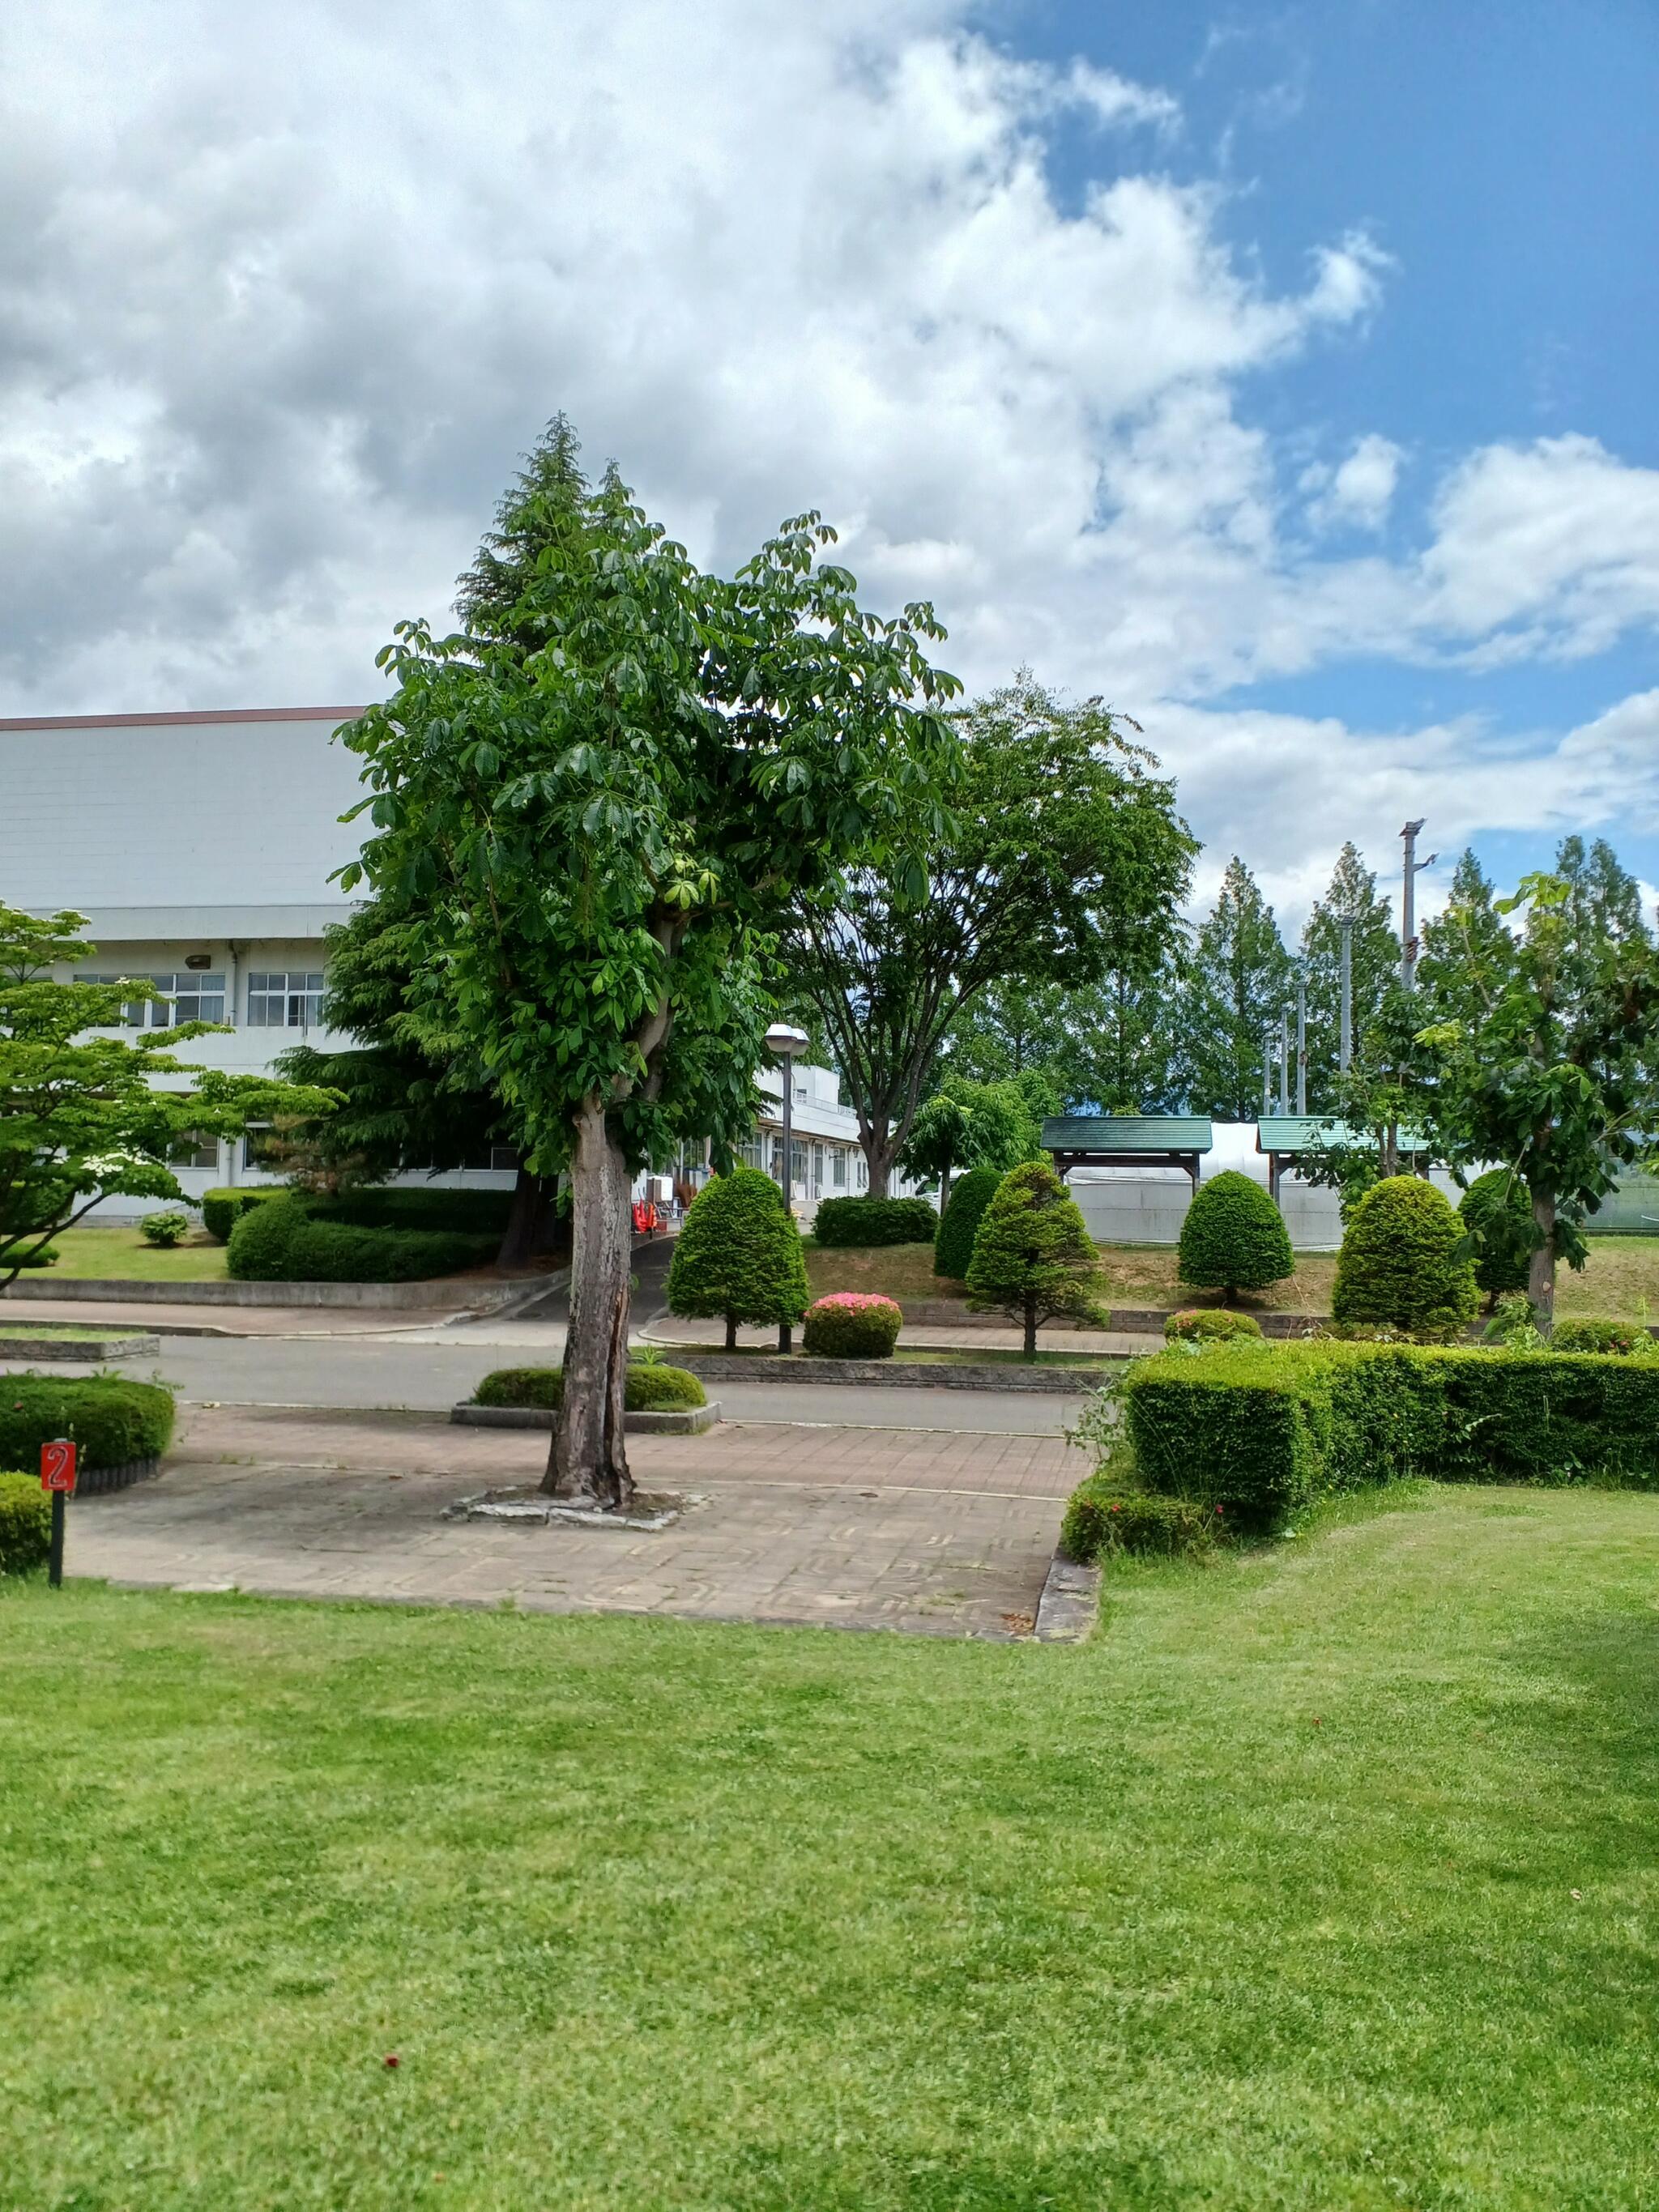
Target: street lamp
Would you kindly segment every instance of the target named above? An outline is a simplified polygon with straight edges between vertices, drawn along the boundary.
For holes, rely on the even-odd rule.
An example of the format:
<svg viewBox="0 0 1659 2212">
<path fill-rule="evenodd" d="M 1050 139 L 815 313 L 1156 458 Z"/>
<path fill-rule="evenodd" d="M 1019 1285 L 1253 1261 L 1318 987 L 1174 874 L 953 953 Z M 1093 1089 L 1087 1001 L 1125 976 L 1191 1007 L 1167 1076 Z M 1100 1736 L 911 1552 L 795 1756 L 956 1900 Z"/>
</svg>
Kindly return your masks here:
<svg viewBox="0 0 1659 2212">
<path fill-rule="evenodd" d="M 777 1024 L 768 1029 L 763 1042 L 768 1053 L 781 1065 L 782 1102 L 781 1119 L 782 1186 L 786 1211 L 793 1218 L 792 1137 L 793 1060 L 809 1048 L 810 1040 L 805 1032 L 787 1024 Z M 787 1353 L 792 1349 L 792 1333 L 788 1321 L 780 1322 L 779 1350 Z"/>
<path fill-rule="evenodd" d="M 1431 853 L 1419 862 L 1415 857 L 1415 839 L 1424 826 L 1423 817 L 1406 823 L 1401 832 L 1404 843 L 1401 978 L 1405 988 L 1413 988 L 1417 951 L 1414 912 L 1414 889 L 1416 874 L 1435 864 L 1438 854 Z"/>
</svg>

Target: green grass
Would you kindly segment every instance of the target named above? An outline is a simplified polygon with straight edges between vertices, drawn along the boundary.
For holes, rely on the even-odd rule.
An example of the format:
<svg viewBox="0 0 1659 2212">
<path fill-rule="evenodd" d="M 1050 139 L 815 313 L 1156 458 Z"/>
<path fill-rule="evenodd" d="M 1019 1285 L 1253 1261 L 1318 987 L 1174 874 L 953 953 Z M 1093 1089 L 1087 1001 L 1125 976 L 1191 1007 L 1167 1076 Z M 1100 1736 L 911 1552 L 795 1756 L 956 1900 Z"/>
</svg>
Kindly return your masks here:
<svg viewBox="0 0 1659 2212">
<path fill-rule="evenodd" d="M 12 1323 L 7 1319 L 3 1309 L 0 1309 L 0 1340 L 28 1340 L 82 1341 L 104 1343 L 125 1332 L 106 1326 L 96 1328 Z"/>
<path fill-rule="evenodd" d="M 225 1247 L 199 1232 L 170 1250 L 147 1243 L 136 1227 L 82 1227 L 64 1231 L 52 1240 L 61 1257 L 48 1269 L 27 1272 L 18 1277 L 17 1296 L 26 1296 L 33 1281 L 46 1282 L 54 1279 L 191 1281 L 227 1279 Z"/>
<path fill-rule="evenodd" d="M 811 2212 L 1186 2212 L 1191 2207 L 1588 2212 L 1654 2203 L 1659 1901 L 1659 1499 L 1625 1494 L 1464 1491 L 1347 1520 L 1211 1570 L 1135 1567 L 1113 1578 L 1103 1638 L 1084 1651 L 605 1619 L 383 1610 L 11 1586 L 0 1595 L 0 2204 L 165 2212 L 313 2208 L 811 2208 Z"/>
</svg>

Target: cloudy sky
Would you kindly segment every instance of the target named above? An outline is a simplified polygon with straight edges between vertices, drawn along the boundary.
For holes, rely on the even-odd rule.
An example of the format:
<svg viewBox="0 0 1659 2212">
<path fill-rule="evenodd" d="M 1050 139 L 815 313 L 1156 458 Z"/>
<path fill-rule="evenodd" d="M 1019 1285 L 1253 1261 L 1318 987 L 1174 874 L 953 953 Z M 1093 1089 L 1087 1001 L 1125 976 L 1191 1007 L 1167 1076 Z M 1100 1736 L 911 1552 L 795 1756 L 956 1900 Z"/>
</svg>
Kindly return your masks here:
<svg viewBox="0 0 1659 2212">
<path fill-rule="evenodd" d="M 702 558 L 733 565 L 787 513 L 822 507 L 872 602 L 933 597 L 951 634 L 944 660 L 977 686 L 1018 665 L 1132 712 L 1175 771 L 1212 877 L 1238 848 L 1296 919 L 1346 835 L 1390 868 L 1407 812 L 1445 853 L 1473 838 L 1500 876 L 1544 860 L 1565 827 L 1604 831 L 1649 881 L 1659 880 L 1659 264 L 1654 251 L 1659 14 L 1650 0 L 478 0 L 478 4 L 57 0 L 6 12 L 0 55 L 0 714 L 349 702 L 376 695 L 373 654 L 401 616 L 442 616 L 514 458 L 560 407 Z"/>
</svg>

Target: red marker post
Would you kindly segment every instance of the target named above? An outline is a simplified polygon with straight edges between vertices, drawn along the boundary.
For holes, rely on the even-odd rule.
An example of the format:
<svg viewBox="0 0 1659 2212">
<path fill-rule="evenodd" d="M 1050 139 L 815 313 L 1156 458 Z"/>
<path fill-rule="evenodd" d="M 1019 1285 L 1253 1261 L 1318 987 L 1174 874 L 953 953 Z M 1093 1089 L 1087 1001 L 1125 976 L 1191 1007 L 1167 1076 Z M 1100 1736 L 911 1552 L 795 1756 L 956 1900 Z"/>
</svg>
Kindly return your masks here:
<svg viewBox="0 0 1659 2212">
<path fill-rule="evenodd" d="M 44 1441 L 40 1448 L 40 1487 L 52 1497 L 52 1520 L 49 1555 L 49 1583 L 52 1587 L 61 1587 L 63 1577 L 66 1497 L 75 1490 L 76 1474 L 76 1445 L 71 1439 L 61 1438 Z"/>
</svg>

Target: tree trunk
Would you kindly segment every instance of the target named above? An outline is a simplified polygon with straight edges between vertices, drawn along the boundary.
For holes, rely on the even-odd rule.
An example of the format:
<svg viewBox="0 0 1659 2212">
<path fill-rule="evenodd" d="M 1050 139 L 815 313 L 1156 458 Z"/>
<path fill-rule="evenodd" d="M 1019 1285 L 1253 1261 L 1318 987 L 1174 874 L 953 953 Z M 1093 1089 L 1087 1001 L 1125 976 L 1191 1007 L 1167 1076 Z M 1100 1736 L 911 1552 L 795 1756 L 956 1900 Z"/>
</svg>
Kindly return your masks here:
<svg viewBox="0 0 1659 2212">
<path fill-rule="evenodd" d="M 1534 1324 L 1547 1341 L 1553 1333 L 1556 1258 L 1556 1201 L 1553 1194 L 1534 1190 L 1531 1193 L 1533 1219 L 1542 1240 L 1532 1251 L 1529 1265 L 1528 1294 L 1534 1310 Z"/>
<path fill-rule="evenodd" d="M 1036 1352 L 1036 1339 L 1037 1322 L 1036 1293 L 1027 1292 L 1024 1300 L 1024 1357 L 1028 1359 L 1035 1359 Z"/>
<path fill-rule="evenodd" d="M 556 1182 L 532 1174 L 520 1163 L 518 1170 L 509 1213 L 496 1265 L 505 1269 L 523 1265 L 550 1247 L 556 1219 L 555 1208 Z"/>
<path fill-rule="evenodd" d="M 566 1343 L 562 1403 L 542 1490 L 554 1496 L 614 1509 L 628 1504 L 633 1495 L 623 1431 L 631 1249 L 630 1179 L 620 1146 L 608 1129 L 603 1104 L 596 1096 L 586 1100 L 577 1121 L 571 1167 L 573 1247 L 571 1309 Z"/>
<path fill-rule="evenodd" d="M 738 1350 L 737 1338 L 738 1319 L 736 1314 L 728 1312 L 725 1317 L 726 1325 L 725 1350 L 730 1353 Z"/>
<path fill-rule="evenodd" d="M 869 1182 L 868 1195 L 872 1198 L 886 1198 L 889 1194 L 890 1180 L 896 1158 L 896 1148 L 885 1147 L 872 1140 L 863 1147 L 867 1164 Z"/>
<path fill-rule="evenodd" d="M 952 1176 L 951 1169 L 947 1168 L 941 1173 L 939 1212 L 942 1219 L 949 1206 Z"/>
</svg>

